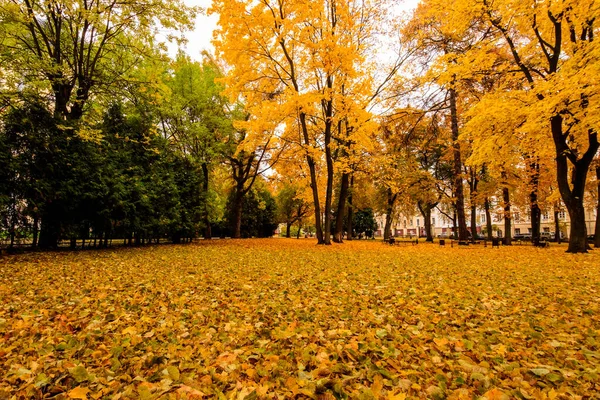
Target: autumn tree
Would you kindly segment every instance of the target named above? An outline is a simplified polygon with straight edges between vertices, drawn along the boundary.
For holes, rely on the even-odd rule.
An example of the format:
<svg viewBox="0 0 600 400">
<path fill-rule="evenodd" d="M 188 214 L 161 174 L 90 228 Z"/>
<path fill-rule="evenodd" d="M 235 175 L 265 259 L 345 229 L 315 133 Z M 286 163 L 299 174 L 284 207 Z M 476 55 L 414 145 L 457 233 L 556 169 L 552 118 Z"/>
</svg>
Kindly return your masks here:
<svg viewBox="0 0 600 400">
<path fill-rule="evenodd" d="M 456 67 L 460 58 L 472 48 L 476 46 L 486 37 L 487 33 L 464 7 L 457 7 L 465 13 L 461 19 L 453 20 L 454 24 L 447 24 L 446 17 L 450 12 L 445 1 L 429 0 L 420 3 L 414 13 L 410 22 L 404 29 L 404 35 L 412 37 L 418 58 L 426 65 L 426 70 L 422 78 L 424 82 L 428 84 L 432 83 L 443 90 L 439 91 L 440 103 L 448 112 L 447 119 L 451 134 L 451 144 L 453 151 L 453 171 L 454 175 L 453 192 L 459 240 L 466 240 L 468 236 L 465 211 L 464 172 L 463 168 L 464 156 L 459 137 L 463 119 L 461 115 L 461 101 L 460 94 L 462 77 Z"/>
<path fill-rule="evenodd" d="M 155 34 L 160 27 L 176 30 L 191 28 L 196 9 L 185 6 L 181 0 L 146 0 L 140 1 L 78 0 L 74 1 L 54 0 L 47 1 L 31 0 L 4 0 L 0 8 L 2 47 L 1 55 L 3 67 L 18 73 L 10 82 L 16 90 L 23 90 L 23 86 L 34 85 L 41 91 L 50 94 L 54 116 L 62 120 L 73 121 L 81 119 L 90 98 L 105 93 L 115 92 L 133 66 L 149 53 L 148 49 L 156 45 Z"/>
<path fill-rule="evenodd" d="M 545 143 L 549 135 L 555 151 L 557 186 L 569 214 L 571 223 L 568 252 L 587 252 L 585 213 L 583 202 L 588 171 L 600 145 L 597 138 L 598 121 L 597 102 L 598 92 L 596 73 L 600 60 L 600 52 L 594 37 L 594 23 L 600 7 L 596 2 L 583 2 L 573 1 L 541 3 L 533 0 L 522 2 L 510 0 L 494 1 L 484 0 L 472 5 L 490 28 L 496 32 L 499 38 L 496 43 L 505 45 L 510 55 L 511 63 L 518 72 L 523 87 L 518 94 L 524 102 L 521 107 L 527 107 L 528 115 L 527 122 L 522 129 Z"/>
<path fill-rule="evenodd" d="M 372 79 L 371 62 L 367 62 L 367 50 L 372 43 L 380 12 L 385 2 L 325 0 L 307 7 L 305 2 L 296 0 L 274 1 L 220 0 L 214 2 L 212 10 L 220 15 L 216 44 L 219 53 L 231 67 L 227 79 L 229 92 L 236 97 L 241 97 L 253 119 L 249 123 L 270 119 L 280 120 L 285 129 L 285 135 L 298 136 L 308 165 L 315 213 L 315 224 L 318 243 L 330 244 L 334 175 L 334 153 L 337 139 L 350 143 L 354 142 L 349 136 L 363 135 L 371 115 L 365 107 L 378 90 Z M 319 191 L 319 170 L 324 165 L 324 204 Z M 260 134 L 260 130 L 248 128 L 248 131 Z"/>
</svg>

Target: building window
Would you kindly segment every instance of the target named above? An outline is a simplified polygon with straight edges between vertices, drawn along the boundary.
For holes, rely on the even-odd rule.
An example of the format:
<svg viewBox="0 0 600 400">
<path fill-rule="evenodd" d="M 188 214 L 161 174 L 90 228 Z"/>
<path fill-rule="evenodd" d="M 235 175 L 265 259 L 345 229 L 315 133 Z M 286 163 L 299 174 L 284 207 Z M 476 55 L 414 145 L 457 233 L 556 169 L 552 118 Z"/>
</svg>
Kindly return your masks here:
<svg viewBox="0 0 600 400">
<path fill-rule="evenodd" d="M 542 220 L 546 220 L 545 221 L 549 219 L 549 214 L 546 210 L 542 215 Z"/>
<path fill-rule="evenodd" d="M 566 219 L 566 215 L 565 211 L 560 211 L 558 214 L 559 221 L 560 220 L 564 220 Z"/>
<path fill-rule="evenodd" d="M 520 234 L 521 232 L 520 233 L 520 228 L 515 228 L 515 234 Z"/>
<path fill-rule="evenodd" d="M 418 217 L 416 221 L 417 226 L 420 226 L 420 221 Z"/>
<path fill-rule="evenodd" d="M 432 225 L 435 225 L 435 217 L 433 217 L 432 220 Z"/>
</svg>

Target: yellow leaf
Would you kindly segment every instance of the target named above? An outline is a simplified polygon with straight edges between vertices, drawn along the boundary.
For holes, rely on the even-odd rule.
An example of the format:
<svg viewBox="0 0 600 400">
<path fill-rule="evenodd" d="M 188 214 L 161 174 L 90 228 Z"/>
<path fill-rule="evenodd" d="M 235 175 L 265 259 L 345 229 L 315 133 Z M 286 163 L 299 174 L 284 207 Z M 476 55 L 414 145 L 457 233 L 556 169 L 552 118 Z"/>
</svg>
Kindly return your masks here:
<svg viewBox="0 0 600 400">
<path fill-rule="evenodd" d="M 80 386 L 78 386 L 67 393 L 68 397 L 72 399 L 82 399 L 86 400 L 87 398 L 87 394 L 88 394 L 90 390 L 88 388 L 84 388 Z"/>
<path fill-rule="evenodd" d="M 134 335 L 137 333 L 136 327 L 134 326 L 130 326 L 122 331 L 122 334 L 125 335 L 127 334 Z"/>
<path fill-rule="evenodd" d="M 406 394 L 403 393 L 393 394 L 390 393 L 387 398 L 389 400 L 405 400 L 406 398 Z"/>
</svg>

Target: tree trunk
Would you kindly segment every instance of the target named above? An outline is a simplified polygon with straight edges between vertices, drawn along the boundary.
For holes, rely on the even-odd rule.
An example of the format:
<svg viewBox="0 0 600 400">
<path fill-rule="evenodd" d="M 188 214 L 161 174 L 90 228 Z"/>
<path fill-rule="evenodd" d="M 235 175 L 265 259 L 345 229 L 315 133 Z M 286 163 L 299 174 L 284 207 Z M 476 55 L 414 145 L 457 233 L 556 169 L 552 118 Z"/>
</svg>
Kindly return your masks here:
<svg viewBox="0 0 600 400">
<path fill-rule="evenodd" d="M 393 194 L 391 189 L 387 188 L 387 201 L 386 218 L 384 230 L 384 240 L 389 240 L 393 236 L 391 232 L 391 227 L 392 225 L 394 208 L 397 197 L 397 194 Z"/>
<path fill-rule="evenodd" d="M 453 212 L 453 217 L 452 221 L 453 225 L 453 238 L 456 239 L 458 238 L 458 231 L 457 220 L 457 216 L 456 207 Z"/>
<path fill-rule="evenodd" d="M 318 189 L 318 185 L 315 162 L 311 154 L 307 152 L 306 157 L 310 175 L 310 185 L 313 196 L 315 219 L 315 234 L 319 244 L 324 244 L 324 239 L 321 216 L 321 210 Z M 305 145 L 310 147 L 310 138 L 306 121 L 306 114 L 303 112 L 299 112 L 299 118 Z"/>
<path fill-rule="evenodd" d="M 341 185 L 337 208 L 335 228 L 333 237 L 333 241 L 337 243 L 342 243 L 344 227 L 343 221 L 346 208 L 346 199 L 348 195 L 349 187 L 350 173 L 343 172 L 341 179 Z"/>
<path fill-rule="evenodd" d="M 486 223 L 487 239 L 491 241 L 493 237 L 491 216 L 489 198 L 486 197 L 484 203 L 485 212 L 486 218 Z"/>
<path fill-rule="evenodd" d="M 530 163 L 530 179 L 531 191 L 529 195 L 530 203 L 531 225 L 532 233 L 531 231 L 532 241 L 535 244 L 539 243 L 540 239 L 541 211 L 538 202 L 539 178 L 539 164 L 535 162 Z"/>
<path fill-rule="evenodd" d="M 585 193 L 585 185 L 589 168 L 600 146 L 596 131 L 588 130 L 588 148 L 581 158 L 577 159 L 568 145 L 567 138 L 563 131 L 563 117 L 558 113 L 550 119 L 551 129 L 556 151 L 556 158 L 557 178 L 560 194 L 569 214 L 570 220 L 569 244 L 567 252 L 572 253 L 584 253 L 588 252 L 587 232 L 583 202 Z M 571 172 L 569 168 L 569 161 L 571 165 Z M 569 183 L 569 174 L 571 178 Z"/>
<path fill-rule="evenodd" d="M 354 175 L 352 175 L 350 181 L 350 188 L 348 196 L 348 207 L 347 216 L 348 214 L 347 223 L 347 240 L 352 240 L 353 238 L 353 214 L 352 195 L 352 191 L 354 184 Z"/>
<path fill-rule="evenodd" d="M 32 246 L 33 248 L 37 247 L 38 243 L 38 229 L 39 220 L 38 222 L 38 218 L 37 214 L 34 218 L 33 225 L 33 235 Z"/>
<path fill-rule="evenodd" d="M 462 165 L 460 145 L 458 140 L 459 136 L 458 115 L 456 101 L 456 92 L 453 88 L 449 90 L 449 96 L 451 116 L 451 126 L 453 146 L 454 163 L 453 167 L 454 177 L 454 187 L 455 207 L 457 215 L 458 231 L 458 240 L 467 240 L 468 236 L 464 207 L 464 195 L 462 171 Z"/>
<path fill-rule="evenodd" d="M 202 187 L 204 195 L 205 202 L 204 207 L 204 225 L 205 223 L 204 232 L 204 239 L 209 240 L 212 238 L 212 230 L 207 205 L 206 203 L 208 198 L 209 184 L 209 170 L 208 165 L 205 161 L 201 166 L 203 174 L 203 185 Z"/>
<path fill-rule="evenodd" d="M 595 169 L 596 174 L 597 186 L 597 197 L 596 216 L 594 236 L 594 245 L 596 248 L 600 248 L 600 164 Z"/>
<path fill-rule="evenodd" d="M 233 219 L 232 224 L 232 237 L 237 239 L 241 238 L 241 229 L 243 206 L 243 194 L 241 188 L 237 187 L 234 196 L 232 215 Z"/>
<path fill-rule="evenodd" d="M 431 204 L 423 204 L 420 202 L 418 202 L 418 207 L 424 219 L 424 225 L 426 233 L 426 242 L 433 242 L 433 237 L 431 227 L 431 211 L 433 207 L 431 207 Z"/>
<path fill-rule="evenodd" d="M 287 222 L 286 225 L 286 238 L 291 238 L 291 224 L 292 226 L 291 222 Z"/>
<path fill-rule="evenodd" d="M 504 210 L 504 245 L 512 245 L 512 234 L 511 219 L 512 221 L 511 210 L 510 195 L 509 190 L 506 186 L 502 190 L 503 194 Z"/>
<path fill-rule="evenodd" d="M 39 247 L 45 249 L 53 248 L 57 248 L 60 235 L 61 227 L 61 223 L 51 216 L 53 211 L 49 211 L 42 219 L 39 242 Z"/>
<path fill-rule="evenodd" d="M 334 172 L 333 157 L 331 149 L 332 124 L 331 119 L 333 112 L 333 108 L 332 101 L 330 100 L 326 102 L 324 107 L 325 111 L 326 122 L 324 136 L 325 155 L 326 167 L 326 174 L 327 178 L 326 183 L 325 213 L 324 222 L 324 245 L 331 245 L 331 220 L 332 208 L 333 186 Z"/>
<path fill-rule="evenodd" d="M 560 210 L 558 205 L 556 202 L 554 205 L 554 212 L 553 210 L 554 215 L 555 235 L 555 239 L 558 244 L 562 243 L 561 242 L 560 222 L 559 217 Z"/>
<path fill-rule="evenodd" d="M 470 168 L 470 172 L 471 178 L 469 183 L 470 187 L 470 204 L 471 202 L 470 211 L 470 225 L 472 241 L 474 241 L 477 235 L 477 210 L 476 201 L 478 185 L 479 182 L 475 168 Z"/>
</svg>

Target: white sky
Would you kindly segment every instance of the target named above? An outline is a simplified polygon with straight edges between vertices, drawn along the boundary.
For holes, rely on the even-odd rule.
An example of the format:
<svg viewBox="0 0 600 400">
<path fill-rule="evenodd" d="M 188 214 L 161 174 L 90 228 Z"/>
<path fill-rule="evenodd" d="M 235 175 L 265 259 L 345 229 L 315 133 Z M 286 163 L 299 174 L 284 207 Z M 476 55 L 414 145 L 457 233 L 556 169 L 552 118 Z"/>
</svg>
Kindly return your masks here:
<svg viewBox="0 0 600 400">
<path fill-rule="evenodd" d="M 211 43 L 213 31 L 216 29 L 218 20 L 218 15 L 207 16 L 206 13 L 198 15 L 196 19 L 196 26 L 194 31 L 186 33 L 188 41 L 185 47 L 186 53 L 194 59 L 199 60 L 202 50 L 208 50 L 211 54 L 215 50 Z M 211 6 L 212 0 L 183 0 L 187 5 L 194 6 L 200 6 L 206 10 Z"/>
<path fill-rule="evenodd" d="M 188 55 L 194 59 L 199 60 L 202 50 L 208 50 L 211 54 L 215 50 L 211 43 L 213 31 L 217 28 L 218 15 L 214 15 L 210 16 L 199 14 L 196 20 L 196 26 L 194 31 L 186 33 L 188 41 L 185 46 L 185 50 Z M 401 11 L 409 11 L 415 7 L 419 0 L 399 0 L 398 6 Z M 211 6 L 212 0 L 183 0 L 187 5 L 198 6 L 207 9 Z M 173 46 L 171 50 L 173 56 L 177 49 Z"/>
</svg>

